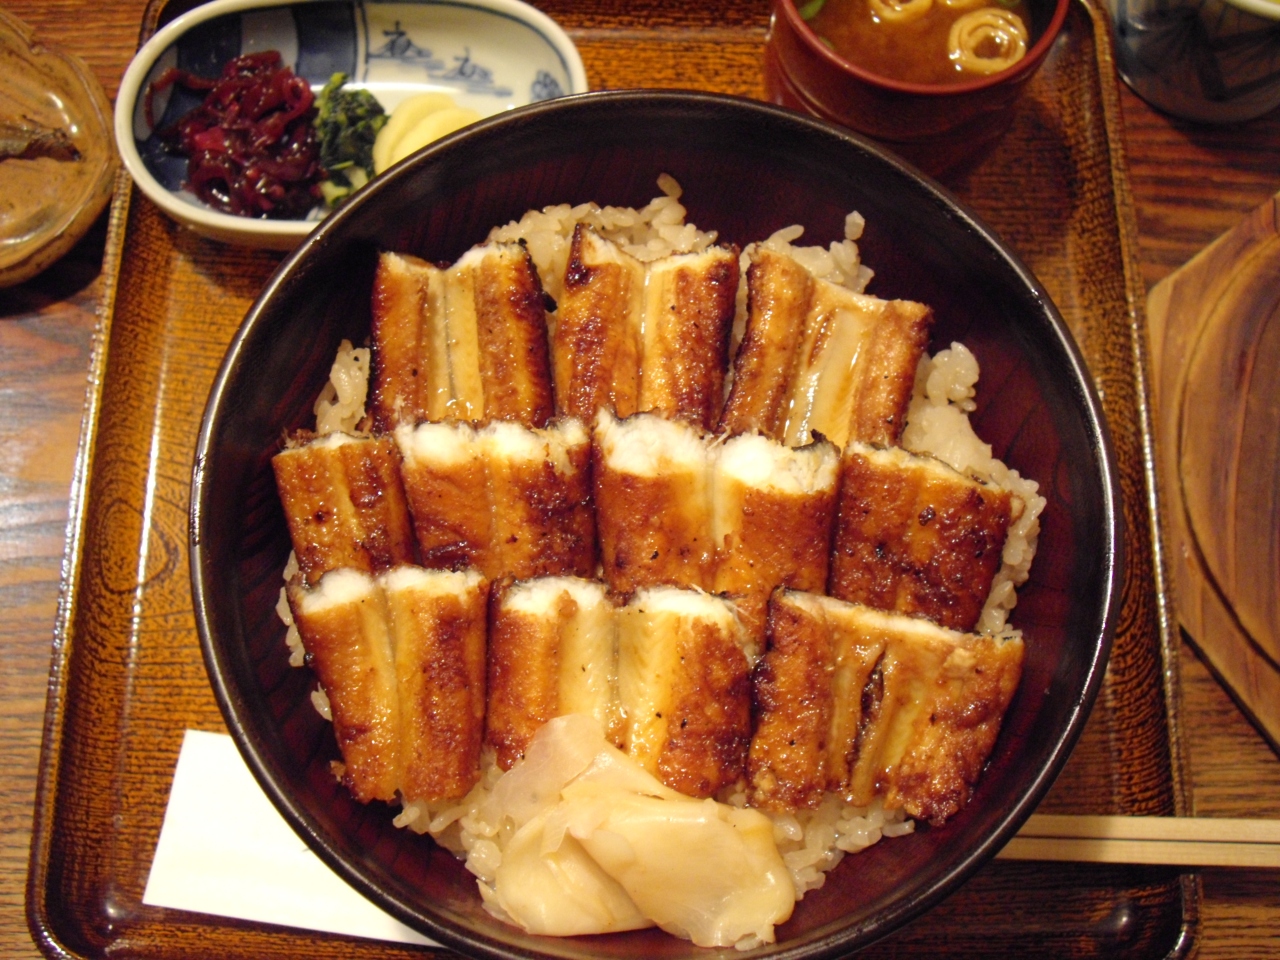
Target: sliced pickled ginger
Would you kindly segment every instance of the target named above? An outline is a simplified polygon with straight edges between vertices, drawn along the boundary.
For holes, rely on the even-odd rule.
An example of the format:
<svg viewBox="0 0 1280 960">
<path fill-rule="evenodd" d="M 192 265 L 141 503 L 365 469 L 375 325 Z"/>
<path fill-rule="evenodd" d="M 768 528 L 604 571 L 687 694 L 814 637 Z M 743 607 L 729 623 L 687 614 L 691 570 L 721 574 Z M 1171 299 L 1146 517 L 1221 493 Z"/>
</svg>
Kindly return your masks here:
<svg viewBox="0 0 1280 960">
<path fill-rule="evenodd" d="M 538 935 L 574 935 L 613 932 L 653 925 L 705 947 L 774 941 L 774 926 L 790 917 L 796 898 L 793 882 L 773 839 L 773 823 L 760 812 L 687 797 L 667 787 L 607 741 L 597 720 L 584 715 L 567 715 L 542 726 L 525 756 L 500 778 L 472 816 L 471 830 L 494 839 L 501 850 L 500 863 L 479 882 L 486 906 L 498 916 Z"/>
</svg>

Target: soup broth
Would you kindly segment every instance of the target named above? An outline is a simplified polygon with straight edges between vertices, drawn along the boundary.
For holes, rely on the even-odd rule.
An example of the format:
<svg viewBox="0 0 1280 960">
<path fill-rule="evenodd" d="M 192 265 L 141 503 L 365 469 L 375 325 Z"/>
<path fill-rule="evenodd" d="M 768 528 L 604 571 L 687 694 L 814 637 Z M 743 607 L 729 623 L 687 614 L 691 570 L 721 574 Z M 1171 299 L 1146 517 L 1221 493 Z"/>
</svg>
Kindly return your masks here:
<svg viewBox="0 0 1280 960">
<path fill-rule="evenodd" d="M 809 12 L 817 4 L 801 5 L 802 15 L 820 39 L 845 59 L 870 72 L 896 81 L 932 85 L 960 84 L 974 81 L 1019 61 L 1030 43 L 1030 12 L 1024 0 L 1001 4 L 988 0 L 825 0 L 815 14 Z"/>
</svg>

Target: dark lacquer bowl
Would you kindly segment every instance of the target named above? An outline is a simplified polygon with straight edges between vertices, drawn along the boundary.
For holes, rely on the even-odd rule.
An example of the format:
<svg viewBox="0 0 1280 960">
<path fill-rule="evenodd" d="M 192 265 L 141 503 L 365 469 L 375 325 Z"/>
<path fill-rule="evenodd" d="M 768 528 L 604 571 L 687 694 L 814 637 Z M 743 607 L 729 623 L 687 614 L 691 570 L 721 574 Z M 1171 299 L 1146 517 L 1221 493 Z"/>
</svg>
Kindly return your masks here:
<svg viewBox="0 0 1280 960">
<path fill-rule="evenodd" d="M 882 76 L 834 52 L 803 19 L 794 0 L 771 0 L 771 18 L 764 56 L 766 92 L 770 100 L 849 127 L 884 144 L 933 175 L 946 177 L 990 150 L 1010 126 L 1018 100 L 1056 42 L 1072 0 L 1026 0 L 1031 14 L 1030 38 L 1024 58 L 1002 71 L 954 85 L 930 85 L 902 82 Z"/>
<path fill-rule="evenodd" d="M 842 239 L 846 212 L 857 209 L 866 217 L 862 258 L 877 271 L 870 292 L 932 303 L 939 317 L 931 350 L 963 340 L 983 365 L 973 423 L 998 456 L 1040 484 L 1046 499 L 1039 553 L 1012 620 L 1027 640 L 1026 672 L 971 804 L 940 829 L 924 829 L 845 858 L 822 889 L 805 896 L 773 945 L 744 955 L 802 958 L 838 956 L 888 933 L 953 890 L 1010 838 L 1044 795 L 1076 741 L 1102 678 L 1119 604 L 1119 519 L 1115 468 L 1097 397 L 1073 340 L 1042 286 L 1005 246 L 950 196 L 886 153 L 841 129 L 763 103 L 711 95 L 637 91 L 581 95 L 517 110 L 427 149 L 369 187 L 316 230 L 273 276 L 231 345 L 210 397 L 199 440 L 192 493 L 191 564 L 197 619 L 209 673 L 226 721 L 253 773 L 286 818 L 326 864 L 396 917 L 466 954 L 484 957 L 620 958 L 653 960 L 743 956 L 734 949 L 704 950 L 655 930 L 579 939 L 532 937 L 485 914 L 472 875 L 430 840 L 393 827 L 391 807 L 355 803 L 329 772 L 337 753 L 332 729 L 312 707 L 310 670 L 289 668 L 283 628 L 274 611 L 289 544 L 270 464 L 285 431 L 306 425 L 340 340 L 366 338 L 375 255 L 386 248 L 448 262 L 529 208 L 585 201 L 640 206 L 655 195 L 658 174 L 670 173 L 683 185 L 690 220 L 742 245 L 792 223 L 805 223 L 808 244 Z"/>
</svg>

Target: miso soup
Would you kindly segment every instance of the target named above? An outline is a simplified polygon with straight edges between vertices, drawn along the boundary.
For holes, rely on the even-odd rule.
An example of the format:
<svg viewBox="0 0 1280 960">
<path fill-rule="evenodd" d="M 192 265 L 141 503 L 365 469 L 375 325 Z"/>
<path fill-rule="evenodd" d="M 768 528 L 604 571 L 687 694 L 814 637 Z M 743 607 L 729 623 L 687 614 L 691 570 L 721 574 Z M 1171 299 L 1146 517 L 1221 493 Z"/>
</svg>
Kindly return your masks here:
<svg viewBox="0 0 1280 960">
<path fill-rule="evenodd" d="M 1024 0 L 814 0 L 798 8 L 816 34 L 840 56 L 867 71 L 897 81 L 931 85 L 967 83 L 1007 68 L 1021 59 L 1030 43 L 1030 12 Z"/>
</svg>

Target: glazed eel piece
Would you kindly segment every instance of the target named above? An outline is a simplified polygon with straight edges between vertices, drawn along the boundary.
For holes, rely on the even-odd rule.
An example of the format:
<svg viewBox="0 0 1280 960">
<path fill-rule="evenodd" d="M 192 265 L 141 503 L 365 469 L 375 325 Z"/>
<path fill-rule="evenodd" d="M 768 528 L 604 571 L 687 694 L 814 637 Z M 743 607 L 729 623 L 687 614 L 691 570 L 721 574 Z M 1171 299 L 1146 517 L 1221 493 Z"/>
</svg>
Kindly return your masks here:
<svg viewBox="0 0 1280 960">
<path fill-rule="evenodd" d="M 487 581 L 475 571 L 452 572 L 402 565 L 374 577 L 363 571 L 345 569 L 328 572 L 311 588 L 296 577 L 287 587 L 291 610 L 311 666 L 325 692 L 342 758 L 342 779 L 357 800 L 440 802 L 463 797 L 479 778 L 485 704 Z"/>
<path fill-rule="evenodd" d="M 469 421 L 510 420 L 536 427 L 544 426 L 553 414 L 545 299 L 538 274 L 525 248 L 518 244 L 488 244 L 472 248 L 450 267 L 441 268 L 409 255 L 382 253 L 374 276 L 371 329 L 373 361 L 370 410 L 376 429 L 387 432 L 400 423 L 455 418 Z"/>
<path fill-rule="evenodd" d="M 731 434 L 755 432 L 790 445 L 802 445 L 820 434 L 842 449 L 851 439 L 888 445 L 897 443 L 903 430 L 917 365 L 927 344 L 933 320 L 932 310 L 924 304 L 901 300 L 885 300 L 854 292 L 813 276 L 791 256 L 766 248 L 755 248 L 747 271 L 748 305 L 743 338 L 735 356 L 732 388 L 719 423 L 719 431 Z"/>
<path fill-rule="evenodd" d="M 581 223 L 574 230 L 552 341 L 554 383 L 559 412 L 591 422 L 603 408 L 622 418 L 650 411 L 712 429 L 722 409 L 729 336 L 734 316 L 739 272 L 737 248 L 713 246 L 701 252 L 673 255 L 645 264 Z"/>
<path fill-rule="evenodd" d="M 903 809 L 911 816 L 939 825 L 967 804 L 1021 677 L 1023 646 L 1021 638 L 983 636 L 952 631 L 918 618 L 883 612 L 821 595 L 779 589 L 770 603 L 767 648 L 752 679 L 757 725 L 749 751 L 750 802 L 767 810 L 790 811 L 816 807 L 830 791 L 861 807 L 879 799 L 887 810 Z"/>
</svg>

